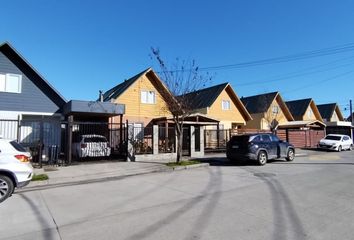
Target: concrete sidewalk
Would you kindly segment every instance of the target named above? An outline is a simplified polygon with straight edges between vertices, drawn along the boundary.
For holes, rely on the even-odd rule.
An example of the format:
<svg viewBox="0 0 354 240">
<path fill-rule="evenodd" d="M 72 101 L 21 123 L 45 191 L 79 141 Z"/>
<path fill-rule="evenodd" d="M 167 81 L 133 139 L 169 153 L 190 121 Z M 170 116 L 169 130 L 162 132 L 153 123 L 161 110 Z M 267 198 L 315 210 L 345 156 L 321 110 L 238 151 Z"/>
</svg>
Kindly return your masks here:
<svg viewBox="0 0 354 240">
<path fill-rule="evenodd" d="M 209 163 L 204 163 L 182 167 L 170 168 L 163 163 L 153 162 L 133 162 L 111 161 L 97 161 L 95 162 L 91 162 L 81 163 L 77 165 L 53 167 L 51 166 L 45 166 L 41 169 L 34 169 L 35 174 L 42 174 L 44 173 L 48 175 L 49 179 L 44 181 L 36 181 L 32 182 L 26 187 L 17 191 L 29 191 L 35 189 L 44 189 L 52 187 L 56 187 L 104 181 L 120 179 L 129 176 L 158 172 L 180 170 L 191 168 L 209 166 Z M 202 158 L 198 159 L 201 161 L 213 158 L 217 159 L 220 158 L 225 158 L 225 153 L 210 153 L 212 154 L 207 154 Z M 308 156 L 307 150 L 297 149 L 296 152 L 296 156 Z"/>
<path fill-rule="evenodd" d="M 83 163 L 77 165 L 53 167 L 54 166 L 45 166 L 41 169 L 34 169 L 35 174 L 46 174 L 49 178 L 48 180 L 31 182 L 27 187 L 23 188 L 23 190 L 41 187 L 57 186 L 75 184 L 82 184 L 91 182 L 122 178 L 124 177 L 142 174 L 165 171 L 171 171 L 174 170 L 161 163 L 139 162 L 104 161 L 97 162 Z"/>
</svg>

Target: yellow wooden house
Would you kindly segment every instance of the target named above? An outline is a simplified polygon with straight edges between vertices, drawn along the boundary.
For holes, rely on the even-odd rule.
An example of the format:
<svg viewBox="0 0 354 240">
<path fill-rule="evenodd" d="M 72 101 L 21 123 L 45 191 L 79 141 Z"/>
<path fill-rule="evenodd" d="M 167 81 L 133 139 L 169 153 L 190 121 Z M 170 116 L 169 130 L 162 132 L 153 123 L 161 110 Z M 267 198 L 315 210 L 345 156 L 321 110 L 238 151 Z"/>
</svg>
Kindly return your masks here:
<svg viewBox="0 0 354 240">
<path fill-rule="evenodd" d="M 236 129 L 245 126 L 246 122 L 253 119 L 234 91 L 229 83 L 223 83 L 218 85 L 192 92 L 187 94 L 183 96 L 185 102 L 188 102 L 189 106 L 193 109 L 193 111 L 204 115 L 211 118 L 219 121 L 219 129 Z"/>
<path fill-rule="evenodd" d="M 141 126 L 142 127 L 149 125 L 153 119 L 163 117 L 171 116 L 171 114 L 166 103 L 167 98 L 171 98 L 172 97 L 169 91 L 156 74 L 150 67 L 140 73 L 110 89 L 103 94 L 103 101 L 107 102 L 107 101 L 115 103 L 125 104 L 125 114 L 122 121 L 128 120 L 129 122 L 137 127 Z M 119 122 L 117 119 L 113 119 L 112 122 Z"/>
<path fill-rule="evenodd" d="M 264 130 L 268 131 L 276 129 L 279 125 L 287 123 L 290 121 L 294 121 L 294 118 L 282 98 L 279 92 L 273 92 L 252 96 L 247 97 L 243 97 L 240 99 L 252 116 L 252 120 L 248 121 L 245 127 L 248 131 L 257 130 Z"/>
</svg>

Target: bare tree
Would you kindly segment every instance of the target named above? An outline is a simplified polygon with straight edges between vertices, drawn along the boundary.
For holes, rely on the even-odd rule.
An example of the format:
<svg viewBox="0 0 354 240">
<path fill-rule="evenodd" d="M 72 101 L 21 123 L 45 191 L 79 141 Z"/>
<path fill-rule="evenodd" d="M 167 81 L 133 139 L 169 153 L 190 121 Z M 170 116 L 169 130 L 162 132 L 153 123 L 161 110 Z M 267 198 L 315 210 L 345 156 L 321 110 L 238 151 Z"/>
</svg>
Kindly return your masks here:
<svg viewBox="0 0 354 240">
<path fill-rule="evenodd" d="M 177 58 L 175 62 L 171 65 L 167 65 L 162 58 L 159 50 L 151 47 L 152 54 L 152 58 L 157 61 L 159 68 L 158 74 L 160 78 L 164 83 L 168 89 L 172 97 L 165 99 L 168 110 L 171 112 L 176 129 L 177 141 L 177 154 L 176 163 L 180 162 L 182 154 L 183 133 L 184 119 L 193 113 L 193 107 L 190 100 L 186 95 L 186 94 L 197 90 L 206 86 L 206 85 L 211 79 L 208 73 L 204 74 L 201 74 L 199 69 L 194 60 L 191 61 L 181 60 Z"/>
</svg>

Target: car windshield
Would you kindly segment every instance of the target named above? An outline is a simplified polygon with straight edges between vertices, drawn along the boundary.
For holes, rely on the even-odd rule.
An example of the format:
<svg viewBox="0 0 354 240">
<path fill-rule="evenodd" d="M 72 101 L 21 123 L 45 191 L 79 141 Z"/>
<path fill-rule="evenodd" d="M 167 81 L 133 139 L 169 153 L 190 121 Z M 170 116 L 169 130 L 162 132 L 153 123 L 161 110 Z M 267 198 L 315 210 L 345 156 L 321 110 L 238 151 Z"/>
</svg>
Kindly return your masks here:
<svg viewBox="0 0 354 240">
<path fill-rule="evenodd" d="M 324 138 L 327 140 L 334 140 L 339 141 L 342 139 L 340 138 L 342 137 L 338 136 L 329 135 Z"/>
<path fill-rule="evenodd" d="M 25 148 L 15 141 L 11 141 L 10 143 L 17 151 L 22 152 L 27 152 Z"/>
<path fill-rule="evenodd" d="M 94 143 L 103 142 L 107 142 L 107 139 L 104 137 L 88 137 L 90 138 L 85 138 L 84 141 L 86 143 Z"/>
</svg>

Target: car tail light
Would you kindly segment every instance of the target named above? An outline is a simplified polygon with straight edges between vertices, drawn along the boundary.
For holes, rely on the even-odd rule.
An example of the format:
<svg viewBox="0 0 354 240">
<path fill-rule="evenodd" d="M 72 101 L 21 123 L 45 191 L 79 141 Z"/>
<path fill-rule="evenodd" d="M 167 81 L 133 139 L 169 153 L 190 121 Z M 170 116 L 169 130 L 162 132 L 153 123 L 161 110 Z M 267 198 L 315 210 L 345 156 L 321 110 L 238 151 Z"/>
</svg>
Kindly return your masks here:
<svg viewBox="0 0 354 240">
<path fill-rule="evenodd" d="M 29 162 L 30 158 L 28 156 L 24 155 L 15 155 L 15 158 L 19 160 L 21 162 Z"/>
<path fill-rule="evenodd" d="M 87 144 L 81 144 L 80 147 L 82 148 L 86 148 L 87 146 Z"/>
</svg>

